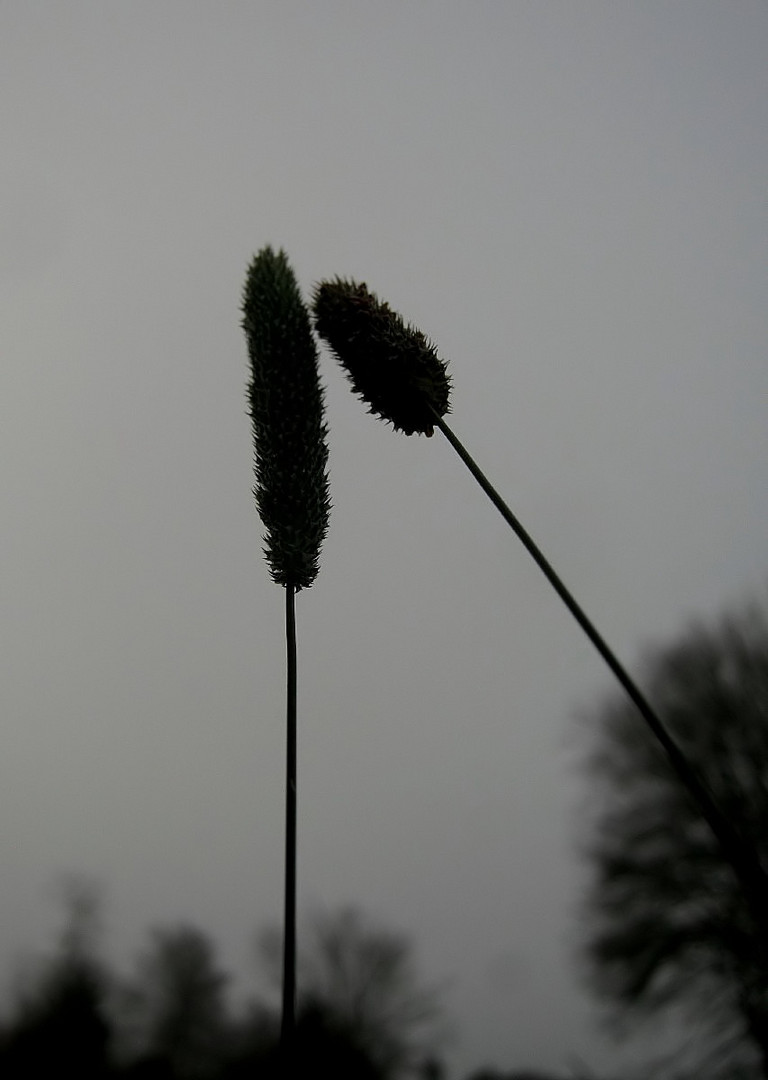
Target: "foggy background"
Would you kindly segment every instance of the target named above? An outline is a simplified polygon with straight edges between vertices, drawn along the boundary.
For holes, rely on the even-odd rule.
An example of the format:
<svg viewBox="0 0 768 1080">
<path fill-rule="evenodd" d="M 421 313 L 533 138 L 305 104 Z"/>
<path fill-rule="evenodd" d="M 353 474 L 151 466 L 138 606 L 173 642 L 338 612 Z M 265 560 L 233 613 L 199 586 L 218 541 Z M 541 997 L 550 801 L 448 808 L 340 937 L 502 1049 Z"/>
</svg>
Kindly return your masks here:
<svg viewBox="0 0 768 1080">
<path fill-rule="evenodd" d="M 2 750 L 0 758 L 0 980 L 7 985 L 21 956 L 49 942 L 57 913 L 57 876 L 75 870 L 104 884 L 107 951 L 127 964 L 149 924 L 189 920 L 212 932 L 246 988 L 258 976 L 254 931 L 282 918 L 285 594 L 268 579 L 254 504 L 240 296 L 248 260 L 264 243 L 284 247 L 307 295 L 316 280 L 337 274 L 359 279 L 434 340 L 454 379 L 452 424 L 629 667 L 696 617 L 766 589 L 768 512 L 766 327 L 768 8 L 763 2 L 329 2 L 85 2 L 0 4 L 1 191 L 0 208 L 0 459 L 2 511 Z M 406 438 L 368 415 L 324 352 L 333 511 L 317 584 L 299 597 L 299 905 L 302 912 L 351 904 L 412 939 L 424 978 L 445 982 L 451 1076 L 485 1065 L 563 1070 L 576 1061 L 617 1071 L 634 1051 L 611 1044 L 579 979 L 584 783 L 576 718 L 611 687 L 600 660 L 442 437 Z"/>
</svg>

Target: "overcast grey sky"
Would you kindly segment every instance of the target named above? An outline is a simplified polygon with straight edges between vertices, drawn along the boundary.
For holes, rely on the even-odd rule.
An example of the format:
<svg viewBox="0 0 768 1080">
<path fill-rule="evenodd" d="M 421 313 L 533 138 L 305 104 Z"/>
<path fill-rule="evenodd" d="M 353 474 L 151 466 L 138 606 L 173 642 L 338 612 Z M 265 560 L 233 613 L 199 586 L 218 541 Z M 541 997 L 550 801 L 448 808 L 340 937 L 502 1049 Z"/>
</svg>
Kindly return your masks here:
<svg viewBox="0 0 768 1080">
<path fill-rule="evenodd" d="M 230 967 L 250 971 L 253 928 L 279 919 L 282 892 L 283 592 L 268 579 L 253 500 L 240 295 L 248 259 L 265 243 L 285 247 L 304 288 L 332 274 L 359 278 L 430 336 L 452 367 L 453 425 L 631 668 L 646 645 L 675 635 L 688 620 L 763 589 L 768 568 L 767 193 L 768 6 L 763 2 L 321 2 L 5 2 L 0 7 L 2 129 L 0 274 L 3 724 L 0 763 L 0 965 L 47 938 L 52 922 L 51 885 L 62 870 L 92 874 L 107 886 L 109 946 L 127 959 L 149 923 L 189 918 L 217 934 Z M 300 906 L 352 904 L 413 937 L 425 976 L 445 980 L 458 1035 L 448 1053 L 457 1077 L 482 1064 L 562 1069 L 578 1056 L 595 1068 L 617 1067 L 628 1057 L 600 1031 L 574 964 L 583 873 L 575 856 L 584 786 L 574 766 L 573 717 L 611 685 L 598 658 L 442 438 L 406 438 L 368 416 L 324 353 L 334 510 L 316 587 L 300 596 Z"/>
</svg>

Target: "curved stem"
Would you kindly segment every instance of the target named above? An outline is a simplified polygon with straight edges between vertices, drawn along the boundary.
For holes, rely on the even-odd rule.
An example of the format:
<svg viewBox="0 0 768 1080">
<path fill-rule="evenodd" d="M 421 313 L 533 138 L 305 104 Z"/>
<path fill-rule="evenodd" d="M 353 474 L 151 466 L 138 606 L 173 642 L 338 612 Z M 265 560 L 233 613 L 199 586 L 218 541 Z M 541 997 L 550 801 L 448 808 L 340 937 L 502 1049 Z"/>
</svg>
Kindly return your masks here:
<svg viewBox="0 0 768 1080">
<path fill-rule="evenodd" d="M 652 707 L 528 532 L 507 505 L 457 437 L 434 409 L 435 423 L 530 554 L 636 707 L 664 752 L 679 779 L 696 803 L 737 876 L 747 888 L 754 901 L 768 898 L 768 883 L 760 866 L 744 846 L 733 827 L 721 811 L 708 787 L 689 762 Z"/>
<path fill-rule="evenodd" d="M 296 666 L 295 587 L 289 584 L 286 588 L 287 701 L 286 778 L 285 883 L 284 912 L 284 932 L 281 1049 L 285 1055 L 291 1047 L 295 1025 L 296 977 L 296 809 L 297 795 Z"/>
</svg>

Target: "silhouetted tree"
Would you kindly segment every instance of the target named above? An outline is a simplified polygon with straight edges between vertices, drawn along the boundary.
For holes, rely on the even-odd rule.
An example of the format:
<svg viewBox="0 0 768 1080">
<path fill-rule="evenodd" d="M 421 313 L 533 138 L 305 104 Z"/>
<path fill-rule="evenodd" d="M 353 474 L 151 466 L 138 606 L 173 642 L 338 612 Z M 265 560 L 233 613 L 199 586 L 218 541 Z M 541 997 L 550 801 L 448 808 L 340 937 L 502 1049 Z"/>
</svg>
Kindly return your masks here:
<svg viewBox="0 0 768 1080">
<path fill-rule="evenodd" d="M 594 988 L 616 1005 L 615 1015 L 641 1016 L 676 1007 L 697 1024 L 695 1075 L 702 1076 L 768 1076 L 768 910 L 764 896 L 748 892 L 739 882 L 692 801 L 634 713 L 623 700 L 609 699 L 595 712 L 597 734 L 587 762 L 597 805 L 587 852 L 595 874 L 589 902 L 588 968 Z M 768 873 L 768 622 L 762 610 L 752 605 L 708 627 L 696 626 L 670 647 L 656 651 L 646 663 L 646 683 L 650 697 L 733 828 L 741 845 L 763 874 Z"/>
<path fill-rule="evenodd" d="M 126 1024 L 124 1056 L 134 1061 L 133 1071 L 142 1075 L 172 1076 L 181 1080 L 202 1080 L 217 1074 L 229 1052 L 229 1030 L 223 991 L 228 977 L 217 966 L 214 946 L 208 936 L 194 927 L 181 926 L 173 929 L 157 929 L 153 932 L 150 947 L 140 961 L 138 973 L 124 991 L 120 1011 Z"/>
<path fill-rule="evenodd" d="M 297 1014 L 294 1037 L 289 1048 L 275 1044 L 270 1053 L 258 1059 L 255 1074 L 263 1080 L 315 1080 L 319 1077 L 331 1077 L 335 1080 L 385 1080 L 384 1076 L 351 1033 L 321 1006 L 300 1004 Z"/>
<path fill-rule="evenodd" d="M 537 1071 L 522 1070 L 518 1070 L 510 1072 L 503 1072 L 493 1069 L 483 1069 L 478 1072 L 472 1074 L 467 1080 L 561 1080 L 549 1074 L 545 1074 Z"/>
<path fill-rule="evenodd" d="M 32 1077 L 69 1075 L 88 1080 L 99 1080 L 109 1074 L 108 1056 L 110 1031 L 105 1009 L 106 974 L 96 955 L 94 943 L 98 898 L 92 886 L 82 880 L 73 878 L 66 885 L 67 918 L 57 953 L 34 974 L 29 973 L 0 1039 L 0 1075 L 5 1080 L 28 1080 Z"/>
<path fill-rule="evenodd" d="M 425 1039 L 429 1025 L 437 1015 L 437 995 L 433 989 L 421 986 L 408 939 L 400 934 L 370 925 L 358 910 L 345 910 L 316 918 L 310 938 L 311 943 L 302 965 L 302 998 L 305 1003 L 323 1011 L 333 1026 L 361 1048 L 377 1069 L 382 1078 L 397 1077 L 420 1062 L 430 1047 Z"/>
<path fill-rule="evenodd" d="M 270 1072 L 276 1068 L 278 1060 L 280 1021 L 279 1013 L 256 1001 L 246 1003 L 239 1016 L 230 1019 L 228 1026 L 226 1062 L 220 1073 L 220 1080 L 266 1080 Z"/>
<path fill-rule="evenodd" d="M 438 1014 L 438 996 L 435 989 L 421 985 L 415 966 L 411 945 L 403 935 L 371 925 L 355 908 L 342 910 L 315 918 L 306 935 L 306 944 L 299 954 L 299 1016 L 303 1023 L 322 1028 L 326 1036 L 331 1034 L 338 1044 L 345 1043 L 357 1049 L 374 1070 L 372 1074 L 385 1080 L 411 1074 L 431 1052 L 430 1029 Z M 262 949 L 274 972 L 279 961 L 280 934 L 270 930 L 261 936 Z"/>
</svg>

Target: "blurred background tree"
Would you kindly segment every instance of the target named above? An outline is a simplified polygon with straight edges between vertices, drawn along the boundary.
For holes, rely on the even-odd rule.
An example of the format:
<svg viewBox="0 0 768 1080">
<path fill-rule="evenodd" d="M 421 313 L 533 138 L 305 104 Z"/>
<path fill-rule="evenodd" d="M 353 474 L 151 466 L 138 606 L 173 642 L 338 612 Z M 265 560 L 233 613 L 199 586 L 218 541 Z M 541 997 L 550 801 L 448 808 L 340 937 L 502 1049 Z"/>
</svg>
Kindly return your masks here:
<svg viewBox="0 0 768 1080">
<path fill-rule="evenodd" d="M 106 1005 L 108 978 L 97 951 L 99 897 L 97 887 L 83 878 L 70 877 L 62 883 L 62 892 L 65 904 L 65 920 L 58 947 L 54 954 L 24 972 L 8 1017 L 0 1033 L 0 1075 L 5 1080 L 28 1080 L 32 1077 L 70 1075 L 87 1080 L 96 1080 L 107 1074 L 110 1034 Z"/>
<path fill-rule="evenodd" d="M 55 951 L 23 969 L 10 1008 L 0 1022 L 0 1078 L 10 1080 L 63 1075 L 89 1080 L 277 1080 L 285 1077 L 285 1062 L 280 1053 L 280 1012 L 258 996 L 233 1004 L 228 994 L 229 981 L 212 938 L 194 925 L 182 924 L 152 929 L 128 978 L 114 972 L 102 959 L 98 944 L 101 907 L 99 890 L 84 878 L 70 877 L 64 882 L 65 919 Z M 412 1077 L 440 1080 L 440 1063 L 427 1056 L 429 1025 L 438 1012 L 435 992 L 419 985 L 409 941 L 401 935 L 370 924 L 358 911 L 342 910 L 314 920 L 303 963 L 306 976 L 289 1065 L 292 1078 L 331 1076 L 336 1080 L 391 1080 Z M 265 958 L 272 959 L 280 985 L 282 931 L 266 934 Z"/>
<path fill-rule="evenodd" d="M 440 1014 L 438 989 L 421 984 L 408 937 L 373 924 L 353 907 L 314 917 L 306 935 L 306 943 L 299 956 L 299 1023 L 305 1025 L 305 1033 L 317 1025 L 354 1048 L 370 1065 L 372 1071 L 358 1074 L 387 1080 L 422 1074 L 426 1064 L 433 1060 L 437 1037 L 436 1022 Z M 276 976 L 278 971 L 280 934 L 272 928 L 261 935 L 261 950 Z"/>
<path fill-rule="evenodd" d="M 587 762 L 593 804 L 587 853 L 594 877 L 587 905 L 588 928 L 587 969 L 593 988 L 612 1005 L 613 1017 L 628 1020 L 677 1010 L 693 1028 L 692 1046 L 675 1057 L 675 1075 L 705 1077 L 768 1077 L 768 911 L 746 896 L 698 811 L 628 703 L 612 696 L 594 710 Z M 768 873 L 768 624 L 764 608 L 754 605 L 729 613 L 711 626 L 694 626 L 676 642 L 653 653 L 645 664 L 645 682 L 649 697 L 735 829 L 742 844 Z"/>
<path fill-rule="evenodd" d="M 215 947 L 209 936 L 193 926 L 183 925 L 173 928 L 158 928 L 152 932 L 150 944 L 139 961 L 135 975 L 123 988 L 119 1013 L 122 1018 L 124 1054 L 146 1073 L 171 1076 L 184 1080 L 207 1080 L 217 1075 L 223 1066 L 228 1050 L 228 1020 L 224 992 L 228 978 L 218 964 Z"/>
</svg>

